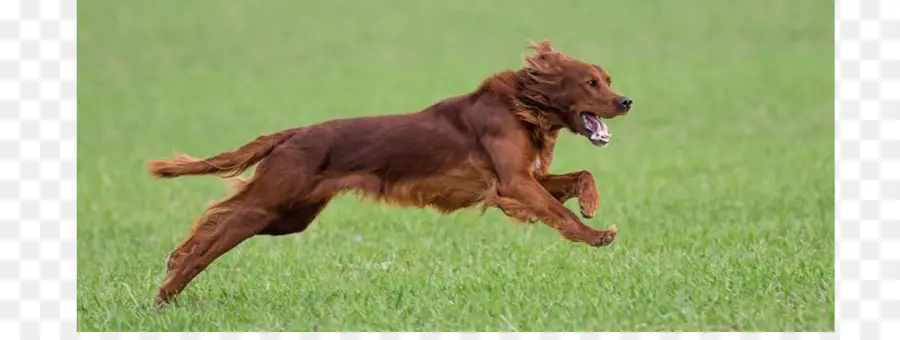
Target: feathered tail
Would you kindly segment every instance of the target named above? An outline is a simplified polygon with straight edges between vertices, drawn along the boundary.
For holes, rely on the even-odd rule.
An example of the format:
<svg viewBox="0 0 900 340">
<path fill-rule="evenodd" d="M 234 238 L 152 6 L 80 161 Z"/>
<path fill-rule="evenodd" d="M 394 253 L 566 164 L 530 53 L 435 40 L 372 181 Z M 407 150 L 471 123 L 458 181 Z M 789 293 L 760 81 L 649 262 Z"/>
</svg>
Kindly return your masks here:
<svg viewBox="0 0 900 340">
<path fill-rule="evenodd" d="M 262 136 L 236 150 L 224 153 L 205 159 L 200 159 L 185 155 L 166 160 L 152 160 L 148 164 L 151 174 L 160 178 L 172 178 L 187 175 L 215 174 L 220 177 L 226 178 L 235 176 L 243 172 L 266 157 L 273 149 L 287 140 L 296 133 L 296 129 L 282 131 L 271 135 Z"/>
</svg>

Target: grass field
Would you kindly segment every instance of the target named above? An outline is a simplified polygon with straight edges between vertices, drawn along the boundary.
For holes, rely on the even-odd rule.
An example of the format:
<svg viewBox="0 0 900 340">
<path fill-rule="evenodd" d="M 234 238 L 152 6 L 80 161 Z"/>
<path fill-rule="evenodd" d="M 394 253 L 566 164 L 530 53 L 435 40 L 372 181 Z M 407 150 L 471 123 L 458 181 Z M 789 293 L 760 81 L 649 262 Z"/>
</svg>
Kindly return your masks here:
<svg viewBox="0 0 900 340">
<path fill-rule="evenodd" d="M 469 331 L 802 331 L 833 330 L 833 5 L 817 0 L 710 1 L 706 0 L 614 1 L 353 1 L 130 1 L 96 0 L 79 6 L 78 330 L 83 331 L 393 331 L 416 330 Z M 441 98 L 470 91 L 486 76 L 501 69 L 519 67 L 528 40 L 547 38 L 564 53 L 604 65 L 613 74 L 616 89 L 637 100 L 633 114 L 609 122 L 615 138 L 610 148 L 594 148 L 582 137 L 563 135 L 552 169 L 562 173 L 586 168 L 596 175 L 603 200 L 593 227 L 617 224 L 621 232 L 612 248 L 594 248 L 566 242 L 547 226 L 513 224 L 498 212 L 466 211 L 443 217 L 434 212 L 373 205 L 346 195 L 334 202 L 306 232 L 294 236 L 253 238 L 216 262 L 185 291 L 178 306 L 156 311 L 150 303 L 163 274 L 164 260 L 208 202 L 222 197 L 226 188 L 215 178 L 151 179 L 144 168 L 147 159 L 172 156 L 178 150 L 202 157 L 235 148 L 262 134 L 332 118 L 418 110 Z"/>
</svg>

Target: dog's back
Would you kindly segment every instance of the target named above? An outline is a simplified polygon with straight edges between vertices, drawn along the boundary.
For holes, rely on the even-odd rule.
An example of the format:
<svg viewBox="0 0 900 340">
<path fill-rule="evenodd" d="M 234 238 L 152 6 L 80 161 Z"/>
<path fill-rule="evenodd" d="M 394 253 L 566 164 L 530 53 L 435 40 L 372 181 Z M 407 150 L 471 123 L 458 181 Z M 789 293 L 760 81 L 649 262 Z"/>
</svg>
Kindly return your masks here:
<svg viewBox="0 0 900 340">
<path fill-rule="evenodd" d="M 301 177 L 316 185 L 303 199 L 312 201 L 344 191 L 355 191 L 364 195 L 404 206 L 432 206 L 440 211 L 449 212 L 478 203 L 484 199 L 490 182 L 490 161 L 481 148 L 466 116 L 471 109 L 470 101 L 465 96 L 446 100 L 415 113 L 336 119 L 305 127 L 273 150 L 260 164 L 258 168 L 283 173 L 292 173 L 291 177 Z"/>
</svg>

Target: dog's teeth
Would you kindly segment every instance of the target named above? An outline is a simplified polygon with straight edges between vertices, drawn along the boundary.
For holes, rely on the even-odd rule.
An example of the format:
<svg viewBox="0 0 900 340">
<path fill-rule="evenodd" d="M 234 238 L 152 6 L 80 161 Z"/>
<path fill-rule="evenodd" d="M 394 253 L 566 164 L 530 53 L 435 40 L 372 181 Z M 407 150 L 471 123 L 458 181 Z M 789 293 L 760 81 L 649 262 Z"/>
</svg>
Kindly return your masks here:
<svg viewBox="0 0 900 340">
<path fill-rule="evenodd" d="M 608 134 L 594 133 L 589 138 L 593 141 L 608 141 L 610 136 Z"/>
</svg>

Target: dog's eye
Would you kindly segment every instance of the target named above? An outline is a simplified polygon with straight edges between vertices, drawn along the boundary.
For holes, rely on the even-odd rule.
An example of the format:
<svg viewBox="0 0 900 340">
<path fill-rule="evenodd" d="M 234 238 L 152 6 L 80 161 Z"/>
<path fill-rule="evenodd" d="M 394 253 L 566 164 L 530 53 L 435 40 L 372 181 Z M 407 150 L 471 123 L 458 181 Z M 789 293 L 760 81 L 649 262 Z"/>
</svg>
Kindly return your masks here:
<svg viewBox="0 0 900 340">
<path fill-rule="evenodd" d="M 592 79 L 587 82 L 588 85 L 592 87 L 597 87 L 598 84 L 597 81 Z"/>
</svg>

